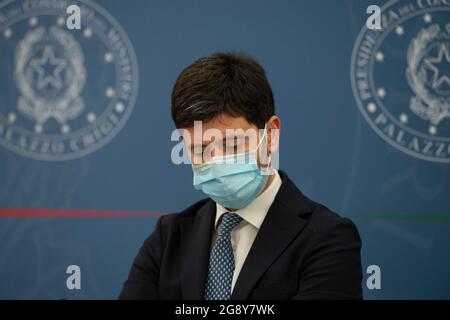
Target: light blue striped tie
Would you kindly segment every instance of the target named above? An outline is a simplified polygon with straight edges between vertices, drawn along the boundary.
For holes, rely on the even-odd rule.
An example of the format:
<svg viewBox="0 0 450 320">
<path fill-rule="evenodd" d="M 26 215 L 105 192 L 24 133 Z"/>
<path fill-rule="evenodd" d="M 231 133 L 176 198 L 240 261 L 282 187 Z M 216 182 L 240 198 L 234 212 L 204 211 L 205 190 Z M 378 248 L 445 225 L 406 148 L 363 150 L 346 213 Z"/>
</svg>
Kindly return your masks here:
<svg viewBox="0 0 450 320">
<path fill-rule="evenodd" d="M 206 300 L 230 300 L 232 279 L 235 266 L 233 251 L 231 243 L 231 232 L 236 225 L 243 219 L 235 213 L 227 213 L 223 214 L 216 241 L 210 255 L 208 275 L 205 292 L 204 296 Z"/>
</svg>

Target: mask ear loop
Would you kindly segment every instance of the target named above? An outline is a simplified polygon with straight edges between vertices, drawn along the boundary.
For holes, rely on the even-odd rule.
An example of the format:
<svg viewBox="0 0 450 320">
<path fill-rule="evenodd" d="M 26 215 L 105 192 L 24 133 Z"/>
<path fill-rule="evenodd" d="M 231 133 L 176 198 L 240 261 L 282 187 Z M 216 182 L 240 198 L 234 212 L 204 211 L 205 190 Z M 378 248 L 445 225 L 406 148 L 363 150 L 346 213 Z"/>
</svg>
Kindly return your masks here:
<svg viewBox="0 0 450 320">
<path fill-rule="evenodd" d="M 271 155 L 270 153 L 268 157 L 269 159 L 268 164 L 264 166 L 266 167 L 262 169 L 260 167 L 260 171 L 265 175 L 269 175 L 272 174 L 272 160 Z M 254 150 L 256 151 L 258 150 L 264 139 L 266 136 L 266 142 L 267 140 L 267 124 L 265 124 L 264 131 L 264 133 L 260 140 L 256 149 Z"/>
<path fill-rule="evenodd" d="M 266 125 L 265 123 L 264 132 L 255 150 L 256 151 L 257 151 L 262 143 L 262 142 L 264 139 L 266 135 Z"/>
</svg>

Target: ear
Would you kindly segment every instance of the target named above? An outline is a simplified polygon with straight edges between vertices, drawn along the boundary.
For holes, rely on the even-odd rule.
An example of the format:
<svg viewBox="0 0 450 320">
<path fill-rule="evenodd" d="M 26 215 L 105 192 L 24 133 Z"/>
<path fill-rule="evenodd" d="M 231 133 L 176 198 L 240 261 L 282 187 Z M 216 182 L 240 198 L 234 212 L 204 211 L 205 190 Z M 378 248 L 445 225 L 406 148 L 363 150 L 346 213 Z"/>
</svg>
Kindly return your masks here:
<svg viewBox="0 0 450 320">
<path fill-rule="evenodd" d="M 271 154 L 272 154 L 277 151 L 279 145 L 280 133 L 281 120 L 278 116 L 274 115 L 266 122 L 267 136 L 268 149 Z"/>
</svg>

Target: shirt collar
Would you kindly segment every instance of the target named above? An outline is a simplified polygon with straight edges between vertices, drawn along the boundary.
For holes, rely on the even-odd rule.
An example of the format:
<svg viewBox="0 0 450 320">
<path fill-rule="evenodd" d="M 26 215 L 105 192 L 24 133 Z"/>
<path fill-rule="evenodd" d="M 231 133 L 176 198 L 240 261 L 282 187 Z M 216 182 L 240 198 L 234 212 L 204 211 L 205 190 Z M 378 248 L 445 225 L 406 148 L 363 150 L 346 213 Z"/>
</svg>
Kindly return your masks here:
<svg viewBox="0 0 450 320">
<path fill-rule="evenodd" d="M 241 209 L 235 211 L 238 215 L 251 224 L 259 230 L 266 215 L 275 198 L 276 195 L 281 185 L 282 181 L 277 170 L 274 169 L 274 178 L 269 186 L 248 205 Z M 216 209 L 215 228 L 217 228 L 218 223 L 220 219 L 223 214 L 230 211 L 221 205 L 216 202 Z"/>
</svg>

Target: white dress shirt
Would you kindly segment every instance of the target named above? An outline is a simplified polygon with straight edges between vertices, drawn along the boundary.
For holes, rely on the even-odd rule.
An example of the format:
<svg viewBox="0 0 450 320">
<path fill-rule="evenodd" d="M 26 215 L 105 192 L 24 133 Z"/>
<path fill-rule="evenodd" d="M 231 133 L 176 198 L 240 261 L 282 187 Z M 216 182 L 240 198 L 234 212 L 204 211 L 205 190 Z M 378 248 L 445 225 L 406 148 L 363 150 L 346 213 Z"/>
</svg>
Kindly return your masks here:
<svg viewBox="0 0 450 320">
<path fill-rule="evenodd" d="M 235 267 L 233 275 L 231 290 L 232 292 L 244 262 L 269 209 L 273 202 L 282 182 L 277 170 L 274 170 L 274 178 L 268 187 L 256 198 L 247 206 L 234 212 L 238 214 L 243 220 L 231 231 L 231 240 L 235 261 Z M 225 213 L 231 211 L 216 203 L 216 210 L 215 227 L 212 240 L 212 248 L 215 242 L 217 235 L 217 228 L 220 217 Z"/>
</svg>

